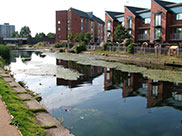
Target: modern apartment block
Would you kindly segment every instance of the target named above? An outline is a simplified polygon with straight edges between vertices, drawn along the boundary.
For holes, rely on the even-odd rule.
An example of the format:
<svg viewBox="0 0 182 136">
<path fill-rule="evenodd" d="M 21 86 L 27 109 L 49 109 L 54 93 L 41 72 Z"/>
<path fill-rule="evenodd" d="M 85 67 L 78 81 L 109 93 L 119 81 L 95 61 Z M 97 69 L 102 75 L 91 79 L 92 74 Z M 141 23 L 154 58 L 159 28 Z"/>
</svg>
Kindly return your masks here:
<svg viewBox="0 0 182 136">
<path fill-rule="evenodd" d="M 173 43 L 178 43 L 182 44 L 182 3 L 177 3 L 169 2 L 158 0 L 151 0 L 151 9 L 140 8 L 138 7 L 125 6 L 124 13 L 124 14 L 117 17 L 114 21 L 116 23 L 120 22 L 119 23 L 126 27 L 131 35 L 132 39 L 136 42 L 141 42 L 139 43 L 145 42 L 149 42 L 153 43 L 155 42 L 159 42 L 166 43 L 164 42 Z M 106 41 L 110 41 L 113 42 L 113 32 L 112 30 L 110 34 L 110 38 L 107 37 L 108 33 L 108 28 L 110 24 L 108 22 L 112 21 L 112 19 L 108 18 L 108 13 L 106 10 L 106 15 L 105 20 L 106 24 L 105 25 L 105 37 Z M 111 24 L 110 29 L 114 29 L 117 25 L 112 25 Z"/>
<path fill-rule="evenodd" d="M 56 11 L 56 42 L 65 41 L 66 41 L 69 33 L 72 33 L 74 37 L 77 34 L 81 33 L 86 34 L 84 33 L 90 32 L 92 37 L 91 42 L 95 42 L 99 43 L 103 41 L 104 41 L 104 21 L 94 15 L 93 16 L 93 12 L 85 12 L 72 8 L 68 9 L 70 10 L 62 11 Z"/>
<path fill-rule="evenodd" d="M 15 26 L 13 25 L 9 25 L 9 23 L 4 23 L 4 25 L 0 25 L 0 37 L 3 38 L 10 38 L 11 37 L 11 33 L 15 31 Z"/>
</svg>

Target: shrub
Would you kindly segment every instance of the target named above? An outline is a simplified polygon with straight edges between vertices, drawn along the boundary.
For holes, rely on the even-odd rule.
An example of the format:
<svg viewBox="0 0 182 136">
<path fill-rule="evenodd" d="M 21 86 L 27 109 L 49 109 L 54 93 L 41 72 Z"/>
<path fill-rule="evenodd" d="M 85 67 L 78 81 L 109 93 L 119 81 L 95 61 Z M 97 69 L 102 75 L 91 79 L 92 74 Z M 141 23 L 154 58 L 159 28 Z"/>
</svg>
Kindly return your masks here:
<svg viewBox="0 0 182 136">
<path fill-rule="evenodd" d="M 65 42 L 58 42 L 56 43 L 55 43 L 53 47 L 56 48 L 67 47 L 68 44 Z"/>
<path fill-rule="evenodd" d="M 130 44 L 134 42 L 130 39 L 129 39 L 125 41 L 123 45 L 126 46 L 130 45 Z"/>
<path fill-rule="evenodd" d="M 4 45 L 0 44 L 0 55 L 3 59 L 8 60 L 9 60 L 10 55 L 10 51 L 9 47 Z"/>
<path fill-rule="evenodd" d="M 103 47 L 104 49 L 105 50 L 106 50 L 108 46 L 112 46 L 114 45 L 110 42 L 106 42 Z"/>
<path fill-rule="evenodd" d="M 128 45 L 127 52 L 133 54 L 134 52 L 134 47 L 137 45 L 135 43 L 131 43 Z"/>
<path fill-rule="evenodd" d="M 83 42 L 79 43 L 79 44 L 74 46 L 73 49 L 75 52 L 76 53 L 81 53 L 82 51 L 86 51 L 86 43 L 84 42 Z"/>
</svg>

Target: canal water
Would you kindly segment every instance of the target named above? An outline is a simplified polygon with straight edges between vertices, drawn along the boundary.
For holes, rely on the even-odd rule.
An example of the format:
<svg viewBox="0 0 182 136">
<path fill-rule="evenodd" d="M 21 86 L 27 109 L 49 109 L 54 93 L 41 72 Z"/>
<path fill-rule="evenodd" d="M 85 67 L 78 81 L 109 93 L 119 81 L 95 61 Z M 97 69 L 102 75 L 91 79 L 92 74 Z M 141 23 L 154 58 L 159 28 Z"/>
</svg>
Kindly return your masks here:
<svg viewBox="0 0 182 136">
<path fill-rule="evenodd" d="M 166 136 L 182 136 L 182 83 L 178 82 L 171 82 L 167 80 L 163 81 L 149 78 L 143 73 L 131 73 L 126 70 L 117 70 L 109 67 L 103 67 L 80 64 L 72 60 L 58 59 L 56 59 L 55 55 L 43 55 L 38 52 L 24 51 L 13 51 L 11 54 L 11 62 L 9 67 L 16 80 L 17 81 L 24 81 L 29 89 L 41 95 L 43 99 L 41 102 L 48 110 L 48 112 L 56 118 L 76 136 L 151 136 L 155 135 Z"/>
</svg>

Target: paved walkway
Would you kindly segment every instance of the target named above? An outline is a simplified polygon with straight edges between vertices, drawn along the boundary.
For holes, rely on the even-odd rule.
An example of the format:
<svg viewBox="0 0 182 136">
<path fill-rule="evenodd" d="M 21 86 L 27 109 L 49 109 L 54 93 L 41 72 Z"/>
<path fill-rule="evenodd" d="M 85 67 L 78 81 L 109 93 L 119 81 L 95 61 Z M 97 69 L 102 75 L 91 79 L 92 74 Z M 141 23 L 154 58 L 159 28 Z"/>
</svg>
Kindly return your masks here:
<svg viewBox="0 0 182 136">
<path fill-rule="evenodd" d="M 12 125 L 8 125 L 12 122 L 11 121 L 10 115 L 9 115 L 4 103 L 2 101 L 0 97 L 0 136 L 20 136 L 20 135 L 16 127 Z"/>
</svg>

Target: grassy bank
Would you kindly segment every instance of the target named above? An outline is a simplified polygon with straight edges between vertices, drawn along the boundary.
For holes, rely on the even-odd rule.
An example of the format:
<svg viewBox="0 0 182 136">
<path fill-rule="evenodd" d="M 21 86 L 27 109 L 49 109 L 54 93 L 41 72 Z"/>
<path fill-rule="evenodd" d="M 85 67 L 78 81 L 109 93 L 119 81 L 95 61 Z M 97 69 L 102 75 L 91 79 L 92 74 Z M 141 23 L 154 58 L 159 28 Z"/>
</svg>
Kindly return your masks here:
<svg viewBox="0 0 182 136">
<path fill-rule="evenodd" d="M 155 64 L 164 65 L 168 64 L 177 65 L 181 65 L 182 67 L 182 56 L 170 56 L 160 55 L 160 56 L 153 54 L 143 54 L 139 53 L 133 54 L 129 54 L 124 52 L 120 52 L 114 51 L 116 52 L 111 51 L 107 51 L 97 50 L 94 51 L 92 50 L 87 51 L 94 54 L 102 55 L 106 56 L 117 57 L 117 59 L 123 61 L 121 62 L 126 62 L 134 64 Z M 122 55 L 122 57 L 119 57 L 118 59 L 118 55 Z"/>
<path fill-rule="evenodd" d="M 12 120 L 11 125 L 13 125 L 17 126 L 19 130 L 20 130 L 23 135 L 24 136 L 43 136 L 47 135 L 47 131 L 45 129 L 41 128 L 41 126 L 37 124 L 35 117 L 35 113 L 29 109 L 24 105 L 23 106 L 23 101 L 18 97 L 16 92 L 3 80 L 1 76 L 0 77 L 0 95 L 2 96 L 2 100 L 4 101 L 7 106 L 8 109 L 10 113 L 13 117 Z M 0 66 L 3 66 L 4 62 L 3 59 L 0 59 Z"/>
<path fill-rule="evenodd" d="M 24 136 L 42 136 L 46 135 L 46 131 L 42 128 L 41 127 L 41 126 L 37 124 L 35 117 L 35 113 L 34 113 L 30 110 L 24 105 L 23 106 L 22 99 L 21 101 L 14 90 L 13 92 L 13 90 L 0 76 L 0 95 L 2 96 L 2 100 L 6 103 L 8 109 L 11 115 L 13 115 L 12 123 L 10 124 L 17 126 L 19 130 L 20 130 L 23 135 Z"/>
</svg>

